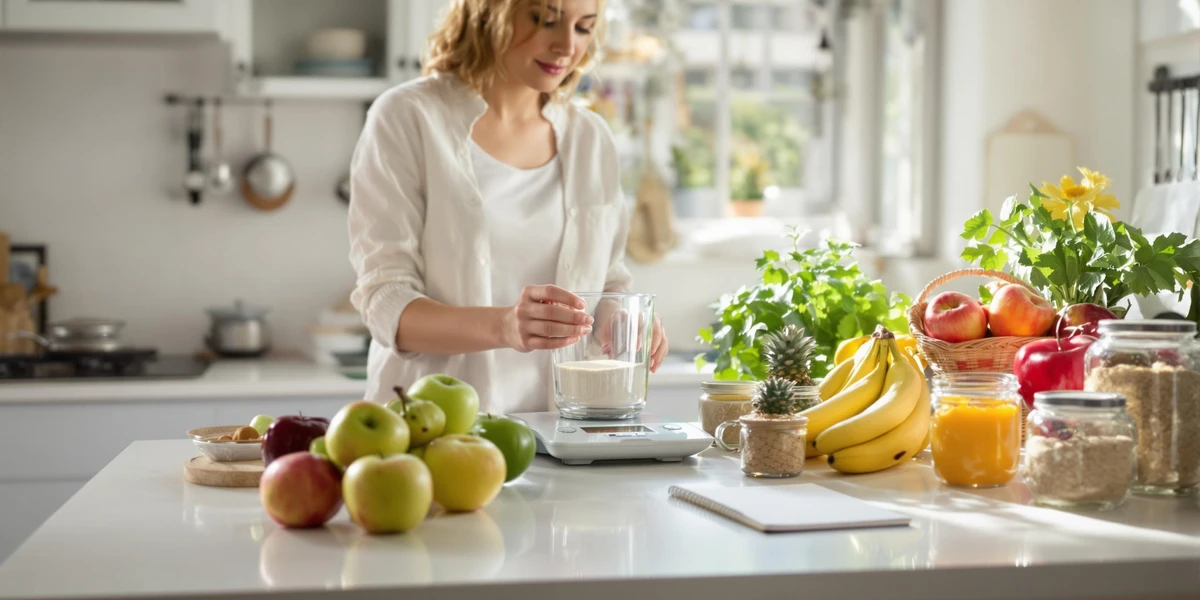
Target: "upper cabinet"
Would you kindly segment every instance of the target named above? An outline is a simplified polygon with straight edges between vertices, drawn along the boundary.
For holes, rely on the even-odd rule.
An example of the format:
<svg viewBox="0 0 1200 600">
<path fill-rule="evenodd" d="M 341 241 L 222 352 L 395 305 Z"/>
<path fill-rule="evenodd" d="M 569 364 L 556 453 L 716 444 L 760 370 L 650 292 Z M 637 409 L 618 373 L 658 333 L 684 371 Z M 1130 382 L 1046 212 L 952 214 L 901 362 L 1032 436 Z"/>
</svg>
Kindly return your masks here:
<svg viewBox="0 0 1200 600">
<path fill-rule="evenodd" d="M 9 31 L 139 33 L 211 33 L 217 31 L 221 13 L 227 0 L 0 0 L 0 26 Z"/>
<path fill-rule="evenodd" d="M 233 4 L 222 29 L 231 46 L 235 84 L 240 94 L 279 97 L 311 97 L 371 99 L 389 87 L 419 75 L 421 48 L 450 0 L 357 0 L 350 2 L 327 0 L 249 0 Z"/>
</svg>

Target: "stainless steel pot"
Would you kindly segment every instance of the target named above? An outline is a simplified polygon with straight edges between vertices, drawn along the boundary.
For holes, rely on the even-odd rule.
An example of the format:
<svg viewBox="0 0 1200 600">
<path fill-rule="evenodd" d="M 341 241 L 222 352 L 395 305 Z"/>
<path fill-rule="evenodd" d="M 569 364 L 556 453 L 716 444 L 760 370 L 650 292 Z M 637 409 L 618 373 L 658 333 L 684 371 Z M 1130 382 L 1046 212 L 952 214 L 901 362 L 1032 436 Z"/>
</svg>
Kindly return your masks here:
<svg viewBox="0 0 1200 600">
<path fill-rule="evenodd" d="M 49 323 L 45 338 L 30 331 L 19 331 L 10 335 L 11 338 L 19 338 L 32 339 L 48 352 L 109 352 L 120 350 L 123 346 L 120 335 L 125 323 L 119 320 L 95 318 L 78 318 Z"/>
<path fill-rule="evenodd" d="M 239 299 L 232 308 L 210 308 L 207 312 L 212 320 L 210 330 L 205 340 L 210 350 L 222 357 L 233 358 L 256 357 L 265 354 L 271 347 L 270 332 L 264 317 L 269 309 L 248 307 Z"/>
</svg>

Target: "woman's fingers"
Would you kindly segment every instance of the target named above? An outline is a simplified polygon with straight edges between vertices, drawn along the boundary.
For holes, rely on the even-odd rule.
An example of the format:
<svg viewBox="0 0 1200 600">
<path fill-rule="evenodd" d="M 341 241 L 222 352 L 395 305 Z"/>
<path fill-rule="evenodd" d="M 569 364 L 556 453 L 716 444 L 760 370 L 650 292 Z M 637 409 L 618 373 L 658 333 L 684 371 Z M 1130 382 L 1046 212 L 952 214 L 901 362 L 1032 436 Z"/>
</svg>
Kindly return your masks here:
<svg viewBox="0 0 1200 600">
<path fill-rule="evenodd" d="M 591 325 L 593 321 L 592 317 L 585 312 L 567 307 L 561 304 L 531 302 L 522 304 L 520 309 L 525 317 L 533 320 L 552 321 L 570 324 L 583 325 Z"/>
<path fill-rule="evenodd" d="M 567 337 L 573 337 L 585 335 L 591 331 L 591 325 L 573 325 L 553 321 L 537 320 L 533 320 L 525 322 L 525 333 L 532 336 L 552 338 Z"/>
<path fill-rule="evenodd" d="M 574 294 L 560 287 L 553 285 L 543 285 L 541 286 L 526 286 L 523 291 L 523 295 L 525 295 L 531 300 L 544 303 L 556 303 L 581 310 L 586 308 L 586 303 L 580 298 Z"/>
</svg>

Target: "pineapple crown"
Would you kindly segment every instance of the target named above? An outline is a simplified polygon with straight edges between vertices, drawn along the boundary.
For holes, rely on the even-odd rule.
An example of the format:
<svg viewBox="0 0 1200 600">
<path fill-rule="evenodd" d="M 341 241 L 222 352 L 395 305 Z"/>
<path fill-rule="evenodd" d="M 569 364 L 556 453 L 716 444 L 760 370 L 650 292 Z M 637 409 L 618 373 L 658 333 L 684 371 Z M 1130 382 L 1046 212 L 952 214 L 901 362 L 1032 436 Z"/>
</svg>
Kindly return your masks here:
<svg viewBox="0 0 1200 600">
<path fill-rule="evenodd" d="M 816 347 L 815 337 L 805 335 L 805 330 L 790 324 L 782 330 L 766 335 L 763 346 L 763 355 L 767 362 L 769 376 L 787 379 L 798 385 L 808 386 L 815 385 L 809 374 L 812 354 Z"/>
<path fill-rule="evenodd" d="M 795 408 L 795 401 L 793 395 L 795 384 L 790 380 L 778 377 L 771 377 L 758 384 L 752 402 L 753 409 L 761 414 L 778 415 L 792 415 Z"/>
</svg>

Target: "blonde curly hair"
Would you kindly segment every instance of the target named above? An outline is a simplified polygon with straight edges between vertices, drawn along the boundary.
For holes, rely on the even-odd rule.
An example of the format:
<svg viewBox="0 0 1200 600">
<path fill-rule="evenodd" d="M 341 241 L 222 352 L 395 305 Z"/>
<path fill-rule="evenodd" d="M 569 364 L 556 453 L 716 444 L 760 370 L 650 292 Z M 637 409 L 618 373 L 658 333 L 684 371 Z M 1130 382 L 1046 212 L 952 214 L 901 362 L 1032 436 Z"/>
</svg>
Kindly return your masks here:
<svg viewBox="0 0 1200 600">
<path fill-rule="evenodd" d="M 514 21 L 519 10 L 539 0 L 454 0 L 436 29 L 426 42 L 423 76 L 438 72 L 454 74 L 481 95 L 504 70 L 502 58 L 513 43 Z M 597 0 L 597 18 L 590 42 L 583 58 L 575 69 L 567 75 L 552 95 L 553 100 L 566 101 L 574 94 L 582 74 L 592 68 L 603 45 L 605 29 L 604 8 L 605 0 Z M 550 6 L 550 0 L 540 0 L 542 13 Z"/>
</svg>

